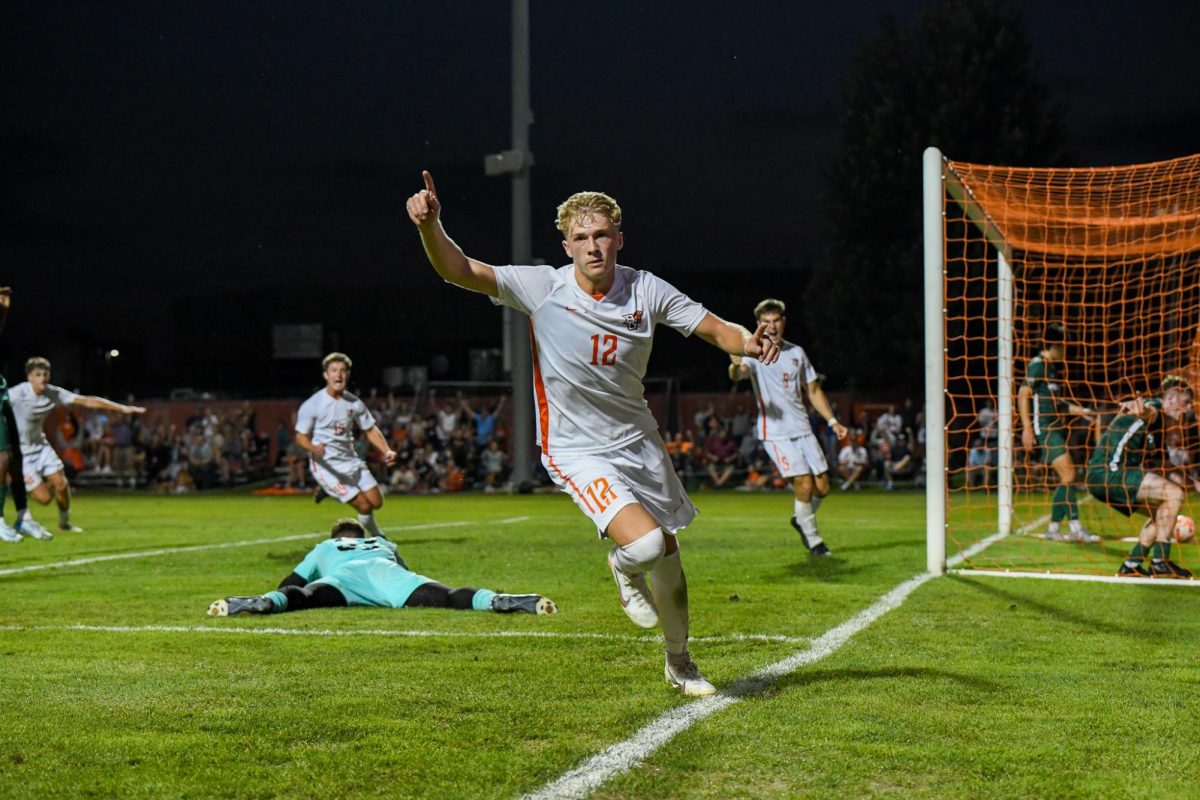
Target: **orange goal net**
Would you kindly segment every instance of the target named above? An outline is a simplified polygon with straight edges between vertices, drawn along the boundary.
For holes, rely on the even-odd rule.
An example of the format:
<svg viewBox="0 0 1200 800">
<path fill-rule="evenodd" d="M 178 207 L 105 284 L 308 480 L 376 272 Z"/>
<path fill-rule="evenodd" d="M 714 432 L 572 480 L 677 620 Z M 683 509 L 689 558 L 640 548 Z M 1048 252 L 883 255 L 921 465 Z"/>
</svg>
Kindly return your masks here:
<svg viewBox="0 0 1200 800">
<path fill-rule="evenodd" d="M 979 165 L 948 160 L 932 149 L 926 153 L 926 292 L 935 292 L 940 265 L 941 315 L 929 317 L 936 304 L 927 296 L 927 370 L 941 366 L 944 401 L 942 463 L 930 462 L 930 536 L 944 530 L 942 555 L 931 544 L 930 567 L 948 554 L 951 567 L 1053 576 L 1114 576 L 1145 522 L 1145 502 L 1119 509 L 1089 492 L 1088 467 L 1111 424 L 1121 431 L 1120 402 L 1159 395 L 1163 377 L 1181 374 L 1200 394 L 1200 155 L 1146 165 L 1085 169 L 1036 169 Z M 1139 451 L 1145 458 L 1128 476 L 1150 470 L 1190 489 L 1200 448 L 1193 414 L 1156 426 Z M 1200 544 L 1173 541 L 1170 559 L 1200 572 Z M 1181 514 L 1200 513 L 1200 503 L 1184 500 Z M 934 480 L 933 467 L 941 467 L 945 481 Z M 942 352 L 935 353 L 939 325 Z"/>
</svg>

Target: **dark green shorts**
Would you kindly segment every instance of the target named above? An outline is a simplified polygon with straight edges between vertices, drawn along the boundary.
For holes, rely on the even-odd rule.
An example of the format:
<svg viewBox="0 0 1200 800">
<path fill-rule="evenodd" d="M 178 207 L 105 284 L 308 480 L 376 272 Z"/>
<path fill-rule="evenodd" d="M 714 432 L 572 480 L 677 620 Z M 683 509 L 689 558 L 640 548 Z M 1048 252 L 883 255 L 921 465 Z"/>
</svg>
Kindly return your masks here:
<svg viewBox="0 0 1200 800">
<path fill-rule="evenodd" d="M 6 410 L 10 403 L 6 388 L 0 392 L 0 452 L 16 449 L 11 446 L 10 441 Z"/>
<path fill-rule="evenodd" d="M 1049 429 L 1035 437 L 1040 450 L 1043 463 L 1050 465 L 1060 456 L 1068 452 L 1065 438 L 1062 431 L 1058 429 Z"/>
<path fill-rule="evenodd" d="M 1133 512 L 1148 513 L 1146 502 L 1137 499 L 1138 492 L 1145 477 L 1145 472 L 1138 469 L 1122 469 L 1114 472 L 1102 467 L 1093 467 L 1088 470 L 1086 477 L 1089 492 L 1095 497 L 1126 516 L 1130 516 Z"/>
</svg>

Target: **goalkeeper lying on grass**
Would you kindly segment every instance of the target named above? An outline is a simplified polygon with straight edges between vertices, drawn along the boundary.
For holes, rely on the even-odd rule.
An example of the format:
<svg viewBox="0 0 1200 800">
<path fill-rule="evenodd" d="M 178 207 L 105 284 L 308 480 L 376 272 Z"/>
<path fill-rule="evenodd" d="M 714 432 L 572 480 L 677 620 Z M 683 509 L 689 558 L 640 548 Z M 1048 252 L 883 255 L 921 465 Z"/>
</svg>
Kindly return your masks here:
<svg viewBox="0 0 1200 800">
<path fill-rule="evenodd" d="M 520 612 L 551 615 L 558 610 L 551 600 L 536 594 L 501 594 L 487 589 L 461 588 L 455 589 L 409 570 L 394 544 L 383 536 L 367 537 L 364 526 L 355 519 L 343 519 L 333 524 L 330 539 L 315 546 L 295 569 L 280 584 L 277 590 L 254 596 L 233 596 L 213 601 L 208 612 L 210 616 L 231 616 L 243 613 L 265 614 L 325 607 L 364 606 L 399 608 L 429 607 L 463 609 L 503 613 Z"/>
</svg>

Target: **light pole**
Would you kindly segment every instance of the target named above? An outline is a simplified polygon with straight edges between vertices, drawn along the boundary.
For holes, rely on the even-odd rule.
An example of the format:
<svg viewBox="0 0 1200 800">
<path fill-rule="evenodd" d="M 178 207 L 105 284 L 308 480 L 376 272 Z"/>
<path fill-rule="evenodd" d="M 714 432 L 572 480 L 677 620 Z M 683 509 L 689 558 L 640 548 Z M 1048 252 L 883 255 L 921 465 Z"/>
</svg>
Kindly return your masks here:
<svg viewBox="0 0 1200 800">
<path fill-rule="evenodd" d="M 485 158 L 485 173 L 490 176 L 512 175 L 512 264 L 532 264 L 530 174 L 533 158 L 529 148 L 529 128 L 533 121 L 530 97 L 530 42 L 529 0 L 512 0 L 512 148 Z M 505 307 L 503 313 L 504 366 L 509 373 L 513 388 L 511 446 L 513 465 L 512 483 L 518 487 L 532 479 L 533 413 L 531 392 L 532 366 L 527 326 L 520 313 Z"/>
</svg>

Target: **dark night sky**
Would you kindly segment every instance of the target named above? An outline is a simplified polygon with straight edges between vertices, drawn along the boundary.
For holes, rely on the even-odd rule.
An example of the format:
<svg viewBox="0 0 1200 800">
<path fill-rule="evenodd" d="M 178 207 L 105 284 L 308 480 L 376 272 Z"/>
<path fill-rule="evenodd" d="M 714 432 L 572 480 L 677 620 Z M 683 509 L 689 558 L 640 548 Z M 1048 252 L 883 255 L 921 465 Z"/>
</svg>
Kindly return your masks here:
<svg viewBox="0 0 1200 800">
<path fill-rule="evenodd" d="M 428 166 L 439 180 L 447 228 L 471 255 L 501 264 L 509 259 L 509 183 L 482 176 L 482 155 L 509 147 L 509 3 L 491 1 L 435 3 L 13 3 L 3 12 L 3 281 L 16 287 L 18 305 L 5 335 L 8 372 L 31 351 L 57 355 L 88 377 L 86 348 L 110 341 L 131 344 L 150 365 L 179 354 L 155 343 L 177 319 L 221 321 L 220 313 L 263 314 L 278 322 L 308 321 L 317 312 L 277 306 L 230 310 L 213 295 L 279 288 L 388 307 L 396 329 L 405 326 L 406 308 L 447 302 L 450 320 L 461 312 L 485 321 L 488 340 L 494 320 L 485 303 L 444 291 L 426 264 L 401 205 Z M 887 12 L 907 21 L 928 4 L 912 0 L 835 3 L 624 2 L 602 5 L 532 0 L 535 253 L 558 264 L 561 253 L 551 221 L 555 204 L 572 191 L 589 187 L 614 193 L 626 211 L 625 263 L 666 273 L 721 314 L 746 316 L 705 296 L 703 273 L 745 268 L 768 292 L 787 296 L 817 248 L 821 164 L 835 148 L 838 83 L 861 41 Z M 1081 164 L 1133 163 L 1195 153 L 1200 112 L 1197 3 L 1028 2 L 1028 34 L 1042 78 L 1067 113 L 1068 143 Z"/>
</svg>

